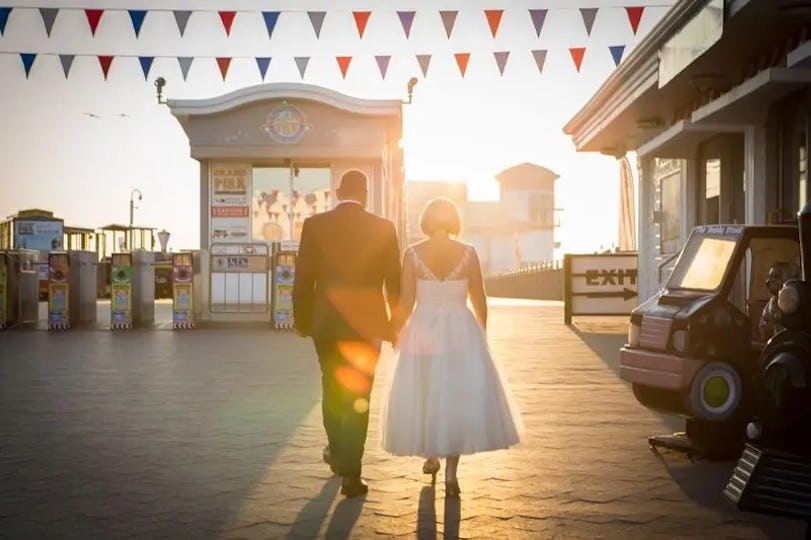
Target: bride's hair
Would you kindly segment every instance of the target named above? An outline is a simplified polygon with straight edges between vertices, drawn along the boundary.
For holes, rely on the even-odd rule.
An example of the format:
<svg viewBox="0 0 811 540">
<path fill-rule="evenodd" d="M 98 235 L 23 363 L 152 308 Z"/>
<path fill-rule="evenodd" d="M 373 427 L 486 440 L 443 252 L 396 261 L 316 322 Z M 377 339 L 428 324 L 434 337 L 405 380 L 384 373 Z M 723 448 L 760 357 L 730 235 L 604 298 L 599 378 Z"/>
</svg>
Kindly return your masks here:
<svg viewBox="0 0 811 540">
<path fill-rule="evenodd" d="M 451 199 L 444 197 L 440 197 L 432 200 L 427 203 L 422 212 L 420 220 L 420 228 L 423 233 L 428 236 L 439 230 L 447 231 L 451 235 L 458 236 L 461 229 L 461 221 L 458 209 Z"/>
</svg>

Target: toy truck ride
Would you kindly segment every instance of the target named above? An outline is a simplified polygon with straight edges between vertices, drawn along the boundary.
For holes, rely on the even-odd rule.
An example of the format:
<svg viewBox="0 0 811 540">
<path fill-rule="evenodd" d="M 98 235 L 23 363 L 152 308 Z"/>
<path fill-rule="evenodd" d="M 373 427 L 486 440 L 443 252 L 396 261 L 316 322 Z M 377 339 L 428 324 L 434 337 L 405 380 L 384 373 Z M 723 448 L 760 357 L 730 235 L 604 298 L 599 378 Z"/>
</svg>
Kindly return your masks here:
<svg viewBox="0 0 811 540">
<path fill-rule="evenodd" d="M 765 344 L 781 326 L 779 310 L 774 307 L 776 295 L 783 281 L 799 275 L 799 229 L 792 225 L 708 225 L 693 230 L 662 290 L 633 310 L 630 319 L 627 342 L 620 354 L 620 377 L 631 383 L 636 400 L 652 410 L 685 417 L 685 431 L 668 436 L 649 437 L 651 448 L 665 447 L 708 457 L 734 457 L 739 455 L 745 441 L 745 427 L 753 416 L 760 372 L 758 360 Z"/>
</svg>

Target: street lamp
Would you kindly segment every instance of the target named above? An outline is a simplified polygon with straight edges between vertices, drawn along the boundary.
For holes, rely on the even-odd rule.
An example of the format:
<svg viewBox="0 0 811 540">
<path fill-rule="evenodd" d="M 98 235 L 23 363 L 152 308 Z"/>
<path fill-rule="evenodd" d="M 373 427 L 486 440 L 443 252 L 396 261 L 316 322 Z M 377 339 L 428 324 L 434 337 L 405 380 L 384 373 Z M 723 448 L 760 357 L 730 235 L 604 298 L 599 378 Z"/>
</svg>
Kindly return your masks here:
<svg viewBox="0 0 811 540">
<path fill-rule="evenodd" d="M 133 234 L 133 224 L 135 204 L 134 199 L 135 194 L 137 193 L 139 202 L 142 200 L 142 194 L 139 189 L 135 188 L 131 190 L 130 206 L 129 223 L 129 247 L 131 251 L 134 247 Z"/>
</svg>

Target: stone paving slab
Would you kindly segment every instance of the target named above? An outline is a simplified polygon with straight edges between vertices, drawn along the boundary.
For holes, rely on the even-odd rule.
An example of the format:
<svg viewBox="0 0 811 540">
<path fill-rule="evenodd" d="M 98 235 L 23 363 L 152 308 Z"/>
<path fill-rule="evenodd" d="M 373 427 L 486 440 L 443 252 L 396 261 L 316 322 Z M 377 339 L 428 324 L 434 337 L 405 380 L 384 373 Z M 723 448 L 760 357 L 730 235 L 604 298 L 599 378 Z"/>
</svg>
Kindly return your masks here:
<svg viewBox="0 0 811 540">
<path fill-rule="evenodd" d="M 647 435 L 677 430 L 679 424 L 642 408 L 616 373 L 618 350 L 624 338 L 624 320 L 615 318 L 577 320 L 571 328 L 562 324 L 562 305 L 555 302 L 491 300 L 490 344 L 513 389 L 527 428 L 522 444 L 509 450 L 463 457 L 460 466 L 461 500 L 445 500 L 441 472 L 434 487 L 421 471 L 421 460 L 388 456 L 380 450 L 378 425 L 381 395 L 392 366 L 392 352 L 386 349 L 378 367 L 364 471 L 372 489 L 366 498 L 346 499 L 339 494 L 340 483 L 319 459 L 323 442 L 318 365 L 310 343 L 287 333 L 260 328 L 212 327 L 191 331 L 171 332 L 158 316 L 154 328 L 115 333 L 96 328 L 59 332 L 13 330 L 0 333 L 0 538 L 225 538 L 370 538 L 803 538 L 803 527 L 797 522 L 740 513 L 720 495 L 734 463 L 691 462 L 673 451 L 656 454 L 647 448 Z"/>
</svg>

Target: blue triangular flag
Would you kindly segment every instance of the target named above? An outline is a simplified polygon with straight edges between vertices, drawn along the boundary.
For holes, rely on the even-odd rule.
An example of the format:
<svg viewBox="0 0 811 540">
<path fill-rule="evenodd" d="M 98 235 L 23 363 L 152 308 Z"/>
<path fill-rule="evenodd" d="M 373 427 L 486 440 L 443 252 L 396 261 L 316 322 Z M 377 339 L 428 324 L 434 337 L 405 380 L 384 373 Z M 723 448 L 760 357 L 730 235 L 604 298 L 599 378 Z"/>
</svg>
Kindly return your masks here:
<svg viewBox="0 0 811 540">
<path fill-rule="evenodd" d="M 276 11 L 271 12 L 263 11 L 262 13 L 266 26 L 269 38 L 271 38 L 280 14 L 280 12 Z"/>
<path fill-rule="evenodd" d="M 263 82 L 265 79 L 265 77 L 268 70 L 269 64 L 271 60 L 271 57 L 256 57 L 256 62 L 261 75 Z"/>
<path fill-rule="evenodd" d="M 149 72 L 154 59 L 154 57 L 146 57 L 142 56 L 138 58 L 143 72 L 146 81 L 148 78 Z"/>
<path fill-rule="evenodd" d="M 616 66 L 618 66 L 622 59 L 623 53 L 624 53 L 625 45 L 621 45 L 617 46 L 608 46 Z"/>
<path fill-rule="evenodd" d="M 139 37 L 140 31 L 144 21 L 147 11 L 145 10 L 128 10 L 133 26 L 136 36 Z"/>
<path fill-rule="evenodd" d="M 0 35 L 2 35 L 4 31 L 10 14 L 13 8 L 11 7 L 0 7 Z"/>
<path fill-rule="evenodd" d="M 20 53 L 21 58 L 25 69 L 26 77 L 27 79 L 34 61 L 37 55 L 36 53 Z"/>
</svg>

